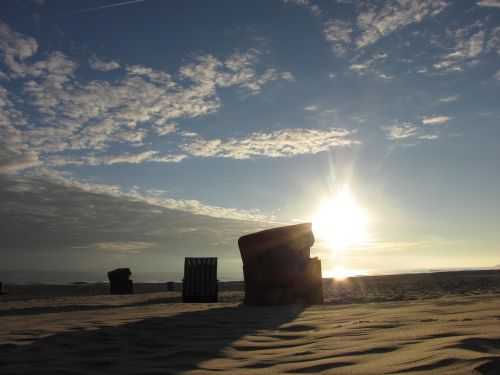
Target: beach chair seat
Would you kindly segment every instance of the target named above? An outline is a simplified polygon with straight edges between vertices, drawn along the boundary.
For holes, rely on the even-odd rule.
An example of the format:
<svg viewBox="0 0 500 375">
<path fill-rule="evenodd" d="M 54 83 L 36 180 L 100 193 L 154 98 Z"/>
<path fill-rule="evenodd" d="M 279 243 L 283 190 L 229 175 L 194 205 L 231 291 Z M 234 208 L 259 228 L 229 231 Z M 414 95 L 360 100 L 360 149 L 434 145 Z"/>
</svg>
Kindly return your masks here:
<svg viewBox="0 0 500 375">
<path fill-rule="evenodd" d="M 185 257 L 182 302 L 218 302 L 218 297 L 217 263 L 217 257 L 211 257 L 199 258 L 191 257 Z"/>
</svg>

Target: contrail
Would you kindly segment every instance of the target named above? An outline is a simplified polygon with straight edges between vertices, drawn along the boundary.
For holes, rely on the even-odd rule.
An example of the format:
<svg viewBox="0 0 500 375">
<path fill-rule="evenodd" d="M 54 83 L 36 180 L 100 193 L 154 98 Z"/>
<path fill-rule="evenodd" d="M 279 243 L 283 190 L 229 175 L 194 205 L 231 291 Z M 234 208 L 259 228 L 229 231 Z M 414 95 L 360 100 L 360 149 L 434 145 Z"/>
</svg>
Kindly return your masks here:
<svg viewBox="0 0 500 375">
<path fill-rule="evenodd" d="M 73 15 L 89 12 L 95 11 L 108 8 L 121 6 L 136 3 L 144 2 L 150 0 L 132 0 L 128 1 L 122 2 L 97 7 L 84 9 L 72 12 L 62 14 L 55 16 L 57 17 Z"/>
</svg>

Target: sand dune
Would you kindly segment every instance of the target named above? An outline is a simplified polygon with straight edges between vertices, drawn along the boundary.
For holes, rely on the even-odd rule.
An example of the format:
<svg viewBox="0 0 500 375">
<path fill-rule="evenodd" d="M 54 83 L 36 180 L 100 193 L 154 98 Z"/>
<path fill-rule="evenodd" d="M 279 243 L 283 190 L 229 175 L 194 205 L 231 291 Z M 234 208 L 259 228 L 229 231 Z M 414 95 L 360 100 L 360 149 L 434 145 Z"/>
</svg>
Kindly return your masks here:
<svg viewBox="0 0 500 375">
<path fill-rule="evenodd" d="M 128 296 L 61 297 L 42 300 L 3 301 L 0 305 L 0 371 L 5 374 L 40 373 L 88 374 L 93 373 L 130 374 L 204 373 L 225 371 L 232 373 L 322 373 L 356 374 L 405 373 L 465 373 L 500 374 L 500 301 L 498 292 L 475 291 L 472 287 L 471 292 L 463 294 L 443 293 L 440 298 L 431 298 L 343 304 L 334 302 L 316 306 L 283 306 L 255 307 L 241 306 L 237 301 L 212 304 L 180 304 L 176 292 L 140 294 Z M 230 301 L 241 297 L 241 291 L 224 291 L 222 300 Z"/>
</svg>

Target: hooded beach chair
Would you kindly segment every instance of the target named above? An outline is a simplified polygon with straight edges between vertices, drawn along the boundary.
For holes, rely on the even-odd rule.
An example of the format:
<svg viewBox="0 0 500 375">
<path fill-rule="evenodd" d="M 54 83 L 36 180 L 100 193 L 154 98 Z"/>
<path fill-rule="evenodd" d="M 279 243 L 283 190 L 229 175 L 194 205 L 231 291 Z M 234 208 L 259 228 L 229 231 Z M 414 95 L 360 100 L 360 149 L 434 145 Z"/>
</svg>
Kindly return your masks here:
<svg viewBox="0 0 500 375">
<path fill-rule="evenodd" d="M 110 294 L 133 294 L 133 281 L 128 278 L 132 274 L 129 268 L 119 268 L 108 272 L 108 277 L 110 285 Z"/>
<path fill-rule="evenodd" d="M 186 257 L 185 260 L 184 270 L 183 289 L 182 302 L 218 302 L 218 297 L 217 263 L 217 257 L 212 257 L 202 258 Z"/>
<path fill-rule="evenodd" d="M 244 303 L 250 305 L 291 304 L 319 304 L 323 302 L 322 278 L 321 269 L 321 261 L 316 258 L 310 258 L 310 247 L 315 243 L 310 223 L 301 224 L 269 229 L 240 237 L 238 243 L 243 263 L 243 269 L 245 288 L 245 294 Z"/>
</svg>

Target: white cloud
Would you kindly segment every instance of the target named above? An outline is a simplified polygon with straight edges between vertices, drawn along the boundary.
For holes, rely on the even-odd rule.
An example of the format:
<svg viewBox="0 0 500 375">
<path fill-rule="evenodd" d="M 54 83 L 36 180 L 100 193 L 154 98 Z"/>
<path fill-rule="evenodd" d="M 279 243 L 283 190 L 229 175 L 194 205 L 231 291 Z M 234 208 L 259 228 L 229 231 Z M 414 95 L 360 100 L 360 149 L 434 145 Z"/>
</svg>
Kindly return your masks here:
<svg viewBox="0 0 500 375">
<path fill-rule="evenodd" d="M 324 25 L 323 31 L 325 38 L 332 46 L 334 53 L 339 56 L 343 55 L 346 51 L 349 44 L 351 43 L 353 30 L 352 25 L 347 22 L 340 20 L 328 20 Z"/>
<path fill-rule="evenodd" d="M 436 116 L 423 117 L 422 119 L 422 123 L 425 125 L 431 125 L 442 124 L 447 122 L 453 118 L 449 116 L 440 115 L 436 115 Z"/>
<path fill-rule="evenodd" d="M 387 135 L 390 140 L 395 140 L 406 139 L 415 136 L 419 128 L 410 123 L 397 123 L 383 128 L 386 131 Z"/>
<path fill-rule="evenodd" d="M 120 163 L 128 163 L 137 164 L 143 161 L 148 160 L 158 152 L 154 151 L 145 151 L 145 152 L 134 154 L 129 153 L 115 156 L 108 156 L 103 158 L 104 164 L 110 165 Z M 94 164 L 91 161 L 90 164 Z"/>
<path fill-rule="evenodd" d="M 89 59 L 89 64 L 92 69 L 103 71 L 109 71 L 117 69 L 120 67 L 119 63 L 113 60 L 109 61 L 102 60 L 97 57 L 93 54 Z"/>
<path fill-rule="evenodd" d="M 357 26 L 361 31 L 361 35 L 357 38 L 356 42 L 357 48 L 362 48 L 374 43 L 380 39 L 410 24 L 420 22 L 428 17 L 432 17 L 438 14 L 447 6 L 446 2 L 439 0 L 421 0 L 419 1 L 405 0 L 399 1 L 386 1 L 381 7 L 377 7 L 376 3 L 368 2 L 366 8 L 357 15 Z"/>
<path fill-rule="evenodd" d="M 500 70 L 497 70 L 497 71 L 494 76 L 495 81 L 496 80 L 499 80 L 500 82 Z"/>
<path fill-rule="evenodd" d="M 176 155 L 170 155 L 153 157 L 149 159 L 147 160 L 151 162 L 166 163 L 177 163 L 187 158 L 187 155 L 178 154 Z"/>
<path fill-rule="evenodd" d="M 138 164 L 144 162 L 171 163 L 178 163 L 185 159 L 188 155 L 177 154 L 179 155 L 166 155 L 158 156 L 158 151 L 146 151 L 139 153 L 126 153 L 115 155 L 98 156 L 94 155 L 88 155 L 79 157 L 64 155 L 66 156 L 51 156 L 45 159 L 45 164 L 56 167 L 66 165 L 90 165 L 94 166 L 101 165 L 106 165 L 121 164 L 125 163 L 130 164 Z"/>
<path fill-rule="evenodd" d="M 457 101 L 459 99 L 459 95 L 457 93 L 456 95 L 446 96 L 448 97 L 443 97 L 439 99 L 439 102 L 448 103 Z"/>
<path fill-rule="evenodd" d="M 441 56 L 439 61 L 433 64 L 433 68 L 447 72 L 462 72 L 467 67 L 473 66 L 480 63 L 477 57 L 489 49 L 494 49 L 493 45 L 495 42 L 495 36 L 493 35 L 490 39 L 489 48 L 485 43 L 485 31 L 477 29 L 483 28 L 482 22 L 477 21 L 469 26 L 448 32 L 453 40 L 454 44 L 451 52 Z"/>
<path fill-rule="evenodd" d="M 478 7 L 479 6 L 486 7 L 495 7 L 500 8 L 500 0 L 481 0 L 477 2 Z"/>
<path fill-rule="evenodd" d="M 304 107 L 304 110 L 307 111 L 308 111 L 312 112 L 317 110 L 319 108 L 315 105 L 312 105 Z"/>
<path fill-rule="evenodd" d="M 194 156 L 203 157 L 219 157 L 241 159 L 246 159 L 259 156 L 270 157 L 290 157 L 305 154 L 314 154 L 328 150 L 334 147 L 347 146 L 359 143 L 359 142 L 351 138 L 353 132 L 345 129 L 339 129 L 333 128 L 328 130 L 310 129 L 284 129 L 269 133 L 261 132 L 252 133 L 248 137 L 239 139 L 234 138 L 224 141 L 217 139 L 208 140 L 198 139 L 188 143 L 184 143 L 181 147 L 184 151 Z"/>
<path fill-rule="evenodd" d="M 295 79 L 294 75 L 290 72 L 284 72 L 280 74 L 280 75 L 283 80 L 290 81 L 295 81 Z"/>
<path fill-rule="evenodd" d="M 387 59 L 388 55 L 385 53 L 380 53 L 372 55 L 368 60 L 367 58 L 364 62 L 352 63 L 349 67 L 349 69 L 355 71 L 358 75 L 362 76 L 363 75 L 370 74 L 377 78 L 385 80 L 389 80 L 393 78 L 393 76 L 389 74 L 384 73 L 379 69 L 374 67 L 378 62 Z"/>
<path fill-rule="evenodd" d="M 7 90 L 0 86 L 0 174 L 5 173 L 13 173 L 23 169 L 39 165 L 40 161 L 37 152 L 30 149 L 28 145 L 24 142 L 22 131 L 16 128 L 14 124 L 26 125 L 26 120 L 19 112 L 15 110 L 13 105 L 8 96 Z"/>
<path fill-rule="evenodd" d="M 420 136 L 417 138 L 421 139 L 430 140 L 438 139 L 440 137 L 436 134 L 428 134 Z"/>
<path fill-rule="evenodd" d="M 13 31 L 4 23 L 0 22 L 0 50 L 2 53 L 5 64 L 15 73 L 22 73 L 24 60 L 34 55 L 38 49 L 38 44 L 34 38 L 23 35 Z"/>
<path fill-rule="evenodd" d="M 191 61 L 180 67 L 176 81 L 169 73 L 138 65 L 129 66 L 111 81 L 105 80 L 82 81 L 78 77 L 78 64 L 63 53 L 56 51 L 47 53 L 44 58 L 34 61 L 38 47 L 35 39 L 13 32 L 7 25 L 0 23 L 0 50 L 8 68 L 7 77 L 20 81 L 26 101 L 38 114 L 33 116 L 33 124 L 27 124 L 21 132 L 16 133 L 21 142 L 29 151 L 29 156 L 41 155 L 53 165 L 92 163 L 136 162 L 141 161 L 176 162 L 183 159 L 185 155 L 161 155 L 154 150 L 148 150 L 156 155 L 137 159 L 137 152 L 129 152 L 122 156 L 95 157 L 95 153 L 102 154 L 113 144 L 120 143 L 129 148 L 142 147 L 153 132 L 163 137 L 180 131 L 176 120 L 202 116 L 216 112 L 222 104 L 217 91 L 222 88 L 234 87 L 253 95 L 259 93 L 264 85 L 275 80 L 294 80 L 293 75 L 289 71 L 280 73 L 271 68 L 257 70 L 262 53 L 257 50 L 235 51 L 225 59 L 218 59 L 210 55 L 197 55 Z M 105 62 L 92 55 L 89 62 L 94 68 L 105 70 L 118 67 L 116 62 Z M 67 154 L 86 151 L 88 157 L 72 157 Z M 11 134 L 23 123 L 10 121 Z M 25 162 L 18 165 L 34 165 L 34 158 L 31 163 Z"/>
<path fill-rule="evenodd" d="M 451 59 L 459 59 L 470 58 L 478 56 L 483 50 L 484 38 L 484 31 L 479 31 L 472 35 L 467 39 L 458 39 L 455 47 L 453 52 L 446 56 L 446 58 Z"/>
</svg>

